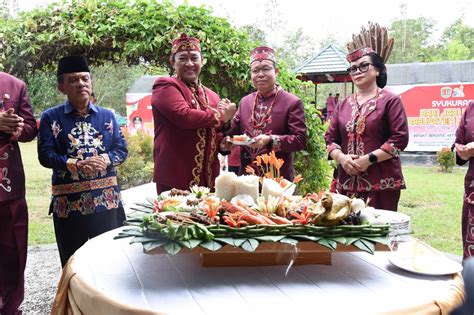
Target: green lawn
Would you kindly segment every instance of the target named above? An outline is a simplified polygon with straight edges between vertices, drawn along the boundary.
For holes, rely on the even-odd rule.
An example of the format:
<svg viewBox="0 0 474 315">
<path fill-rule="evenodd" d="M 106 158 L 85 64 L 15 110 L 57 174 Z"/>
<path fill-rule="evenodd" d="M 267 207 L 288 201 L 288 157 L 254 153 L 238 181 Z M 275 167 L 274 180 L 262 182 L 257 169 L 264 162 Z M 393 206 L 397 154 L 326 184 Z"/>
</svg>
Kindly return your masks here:
<svg viewBox="0 0 474 315">
<path fill-rule="evenodd" d="M 54 243 L 55 241 L 52 217 L 48 215 L 51 191 L 51 178 L 52 170 L 42 167 L 39 163 L 37 156 L 36 141 L 31 141 L 33 142 L 20 144 L 26 179 L 26 196 L 29 212 L 29 245 L 40 244 L 45 244 Z"/>
<path fill-rule="evenodd" d="M 402 192 L 399 211 L 408 214 L 412 217 L 412 227 L 416 236 L 424 240 L 433 246 L 443 251 L 459 255 L 462 255 L 461 226 L 461 216 L 463 189 L 463 178 L 467 169 L 455 168 L 453 173 L 440 173 L 436 167 L 405 166 L 403 170 L 408 188 Z M 27 198 L 30 214 L 29 245 L 55 243 L 52 220 L 48 213 L 50 198 L 50 182 L 51 170 L 42 167 L 37 160 L 36 142 L 21 144 L 22 155 L 27 179 Z"/>
<path fill-rule="evenodd" d="M 399 211 L 410 215 L 412 219 L 412 228 L 415 236 L 425 241 L 434 247 L 446 252 L 452 253 L 458 255 L 462 255 L 461 225 L 462 202 L 464 189 L 463 185 L 466 168 L 455 168 L 453 173 L 447 173 L 439 172 L 437 168 L 431 167 L 408 166 L 403 168 L 403 172 L 407 183 L 407 189 L 403 190 L 399 206 Z"/>
</svg>

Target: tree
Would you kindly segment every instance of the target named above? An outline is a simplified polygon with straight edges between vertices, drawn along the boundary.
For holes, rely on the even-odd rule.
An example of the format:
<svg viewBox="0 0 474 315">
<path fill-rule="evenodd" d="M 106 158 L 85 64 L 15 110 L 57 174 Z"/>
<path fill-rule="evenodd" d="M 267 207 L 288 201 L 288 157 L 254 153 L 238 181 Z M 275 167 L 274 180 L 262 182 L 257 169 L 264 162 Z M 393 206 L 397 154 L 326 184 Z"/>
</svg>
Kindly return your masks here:
<svg viewBox="0 0 474 315">
<path fill-rule="evenodd" d="M 417 19 L 401 19 L 393 21 L 389 29 L 389 34 L 397 39 L 394 44 L 393 50 L 389 62 L 392 63 L 402 63 L 430 61 L 432 58 L 432 54 L 429 48 L 429 41 L 435 24 L 433 20 L 425 17 L 421 17 Z"/>
<path fill-rule="evenodd" d="M 292 70 L 310 57 L 314 53 L 314 49 L 316 45 L 315 41 L 311 37 L 304 33 L 303 28 L 298 28 L 295 32 L 291 32 L 286 34 L 282 45 L 276 47 L 276 51 L 279 59 L 283 59 Z"/>
<path fill-rule="evenodd" d="M 264 31 L 257 26 L 258 25 L 252 24 L 254 25 L 246 25 L 241 28 L 244 31 L 248 34 L 251 41 L 257 45 L 266 42 L 266 36 Z"/>
<path fill-rule="evenodd" d="M 141 66 L 127 66 L 120 63 L 116 64 L 107 63 L 101 66 L 91 68 L 94 92 L 98 100 L 96 104 L 108 108 L 113 109 L 118 113 L 126 115 L 125 95 L 131 84 L 139 77 L 145 74 L 145 68 Z M 30 100 L 34 110 L 35 115 L 39 116 L 46 109 L 64 102 L 67 98 L 57 90 L 57 80 L 55 71 L 36 71 L 25 76 L 24 79 L 27 84 Z"/>
<path fill-rule="evenodd" d="M 146 69 L 142 66 L 127 66 L 121 63 L 113 64 L 109 63 L 102 66 L 93 68 L 92 71 L 92 76 L 94 92 L 97 98 L 97 104 L 104 107 L 110 108 L 123 115 L 126 115 L 125 96 L 127 91 L 134 81 L 146 73 Z"/>
<path fill-rule="evenodd" d="M 93 69 L 102 66 L 106 67 L 102 75 L 107 79 L 107 71 L 119 72 L 121 68 L 107 68 L 110 64 L 121 63 L 126 66 L 144 65 L 164 68 L 171 72 L 168 60 L 170 52 L 170 42 L 183 31 L 201 39 L 205 63 L 200 76 L 203 83 L 223 96 L 237 101 L 251 89 L 248 63 L 250 51 L 255 47 L 246 31 L 233 28 L 227 20 L 213 16 L 208 8 L 183 5 L 176 7 L 171 2 L 154 0 L 136 0 L 132 2 L 124 0 L 70 0 L 70 1 L 23 13 L 18 18 L 0 21 L 0 41 L 3 45 L 0 57 L 0 67 L 8 72 L 20 77 L 33 76 L 31 80 L 41 81 L 40 70 L 50 74 L 46 77 L 48 86 L 55 86 L 54 78 L 55 66 L 60 57 L 69 54 L 82 54 L 88 58 Z M 323 135 L 324 130 L 313 106 L 309 104 L 304 84 L 295 78 L 294 74 L 288 71 L 288 65 L 283 61 L 279 64 L 280 72 L 278 80 L 282 87 L 298 96 L 305 101 L 306 116 L 310 135 L 307 150 L 297 153 L 297 168 L 307 180 L 303 186 L 303 192 L 317 191 L 327 185 L 325 150 Z M 51 90 L 51 95 L 44 96 L 37 104 L 50 104 L 55 92 Z M 97 72 L 96 88 L 97 94 L 108 93 L 106 89 L 101 90 L 98 81 L 101 75 Z M 108 81 L 108 88 L 114 88 L 114 82 Z M 139 74 L 132 71 L 128 79 Z M 42 87 L 38 82 L 36 91 Z"/>
<path fill-rule="evenodd" d="M 471 53 L 469 48 L 465 46 L 462 42 L 456 39 L 454 39 L 449 42 L 447 49 L 447 59 L 450 60 L 466 60 L 470 58 L 471 57 Z"/>
<path fill-rule="evenodd" d="M 464 24 L 463 20 L 459 17 L 453 24 L 449 26 L 445 29 L 441 38 L 440 49 L 442 58 L 450 60 L 463 60 L 474 59 L 474 28 Z"/>
<path fill-rule="evenodd" d="M 280 6 L 279 0 L 267 0 L 265 4 L 265 13 L 263 21 L 265 26 L 265 29 L 268 30 L 266 34 L 267 36 L 269 46 L 276 48 L 280 34 L 282 28 L 286 22 L 283 18 L 283 13 Z"/>
<path fill-rule="evenodd" d="M 201 77 L 204 84 L 217 91 L 223 96 L 238 99 L 249 90 L 248 55 L 251 45 L 251 41 L 246 33 L 231 26 L 227 20 L 213 16 L 208 8 L 184 5 L 176 6 L 169 1 L 147 0 L 137 0 L 133 2 L 122 0 L 71 0 L 20 14 L 18 18 L 0 21 L 0 40 L 4 45 L 0 59 L 0 66 L 3 70 L 21 77 L 29 73 L 43 69 L 52 69 L 59 58 L 67 54 L 84 54 L 93 66 L 99 66 L 108 62 L 123 62 L 128 65 L 147 64 L 164 67 L 171 71 L 168 61 L 170 50 L 170 42 L 182 32 L 186 32 L 201 39 L 204 59 L 208 62 L 203 68 Z"/>
</svg>

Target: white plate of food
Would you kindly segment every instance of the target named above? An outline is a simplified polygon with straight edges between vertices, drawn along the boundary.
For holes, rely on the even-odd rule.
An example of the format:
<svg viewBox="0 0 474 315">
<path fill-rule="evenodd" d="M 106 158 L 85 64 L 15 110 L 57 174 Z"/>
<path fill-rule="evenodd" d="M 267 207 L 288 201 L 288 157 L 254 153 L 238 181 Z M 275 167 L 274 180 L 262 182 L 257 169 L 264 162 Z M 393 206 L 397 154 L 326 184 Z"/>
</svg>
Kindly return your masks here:
<svg viewBox="0 0 474 315">
<path fill-rule="evenodd" d="M 235 145 L 239 145 L 244 146 L 252 144 L 256 141 L 255 140 L 246 135 L 234 135 L 230 140 L 231 143 Z"/>
<path fill-rule="evenodd" d="M 426 275 L 440 276 L 441 275 L 448 275 L 461 272 L 463 268 L 461 264 L 448 258 L 442 253 L 425 243 L 419 240 L 412 238 L 409 241 L 399 242 L 389 255 L 389 261 L 394 265 L 404 270 L 414 273 Z"/>
</svg>

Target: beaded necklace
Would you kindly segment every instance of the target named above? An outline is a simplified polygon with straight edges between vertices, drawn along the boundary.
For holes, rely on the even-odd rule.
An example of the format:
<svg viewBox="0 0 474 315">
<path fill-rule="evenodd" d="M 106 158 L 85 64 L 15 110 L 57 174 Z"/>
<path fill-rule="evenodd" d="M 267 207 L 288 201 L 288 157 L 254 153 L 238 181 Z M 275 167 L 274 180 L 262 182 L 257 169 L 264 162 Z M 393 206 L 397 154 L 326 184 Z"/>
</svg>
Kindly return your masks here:
<svg viewBox="0 0 474 315">
<path fill-rule="evenodd" d="M 374 105 L 372 106 L 376 107 L 378 96 L 379 98 L 379 90 L 377 89 L 376 95 L 373 97 L 369 99 L 362 104 L 359 105 L 357 98 L 358 94 L 356 92 L 355 96 L 355 100 L 357 108 L 357 113 L 354 118 L 355 122 L 354 126 L 356 130 L 355 131 L 357 135 L 361 135 L 364 133 L 365 129 L 365 125 L 366 115 L 368 111 L 368 106 L 365 105 L 369 104 L 373 99 L 374 101 Z"/>
<path fill-rule="evenodd" d="M 259 92 L 256 92 L 254 100 L 254 102 L 251 115 L 251 122 L 253 126 L 254 130 L 258 130 L 263 129 L 265 125 L 271 121 L 271 117 L 270 117 L 272 109 L 278 96 L 282 90 L 281 89 L 278 85 L 275 87 L 276 91 L 273 97 L 271 104 L 263 116 L 262 115 L 259 121 L 259 118 L 258 120 L 256 106 L 257 108 L 257 100 L 259 96 Z"/>
</svg>

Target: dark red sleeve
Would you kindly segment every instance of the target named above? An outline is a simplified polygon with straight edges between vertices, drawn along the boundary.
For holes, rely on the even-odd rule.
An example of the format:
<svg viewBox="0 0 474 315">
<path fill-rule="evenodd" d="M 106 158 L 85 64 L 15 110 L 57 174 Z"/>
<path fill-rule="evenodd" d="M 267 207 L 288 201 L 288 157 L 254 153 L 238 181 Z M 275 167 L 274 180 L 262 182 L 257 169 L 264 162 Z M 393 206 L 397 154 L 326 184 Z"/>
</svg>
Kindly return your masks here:
<svg viewBox="0 0 474 315">
<path fill-rule="evenodd" d="M 223 123 L 222 115 L 221 112 L 214 108 L 209 108 L 205 110 L 199 110 L 191 107 L 179 90 L 177 86 L 165 80 L 157 80 L 153 87 L 152 97 L 151 101 L 152 105 L 156 110 L 173 124 L 182 129 L 216 128 L 220 128 Z"/>
<path fill-rule="evenodd" d="M 289 110 L 288 115 L 288 119 L 287 123 L 288 127 L 288 133 L 284 135 L 279 135 L 280 141 L 280 150 L 284 152 L 293 152 L 297 151 L 302 150 L 306 147 L 307 137 L 307 128 L 305 122 L 305 115 L 302 101 L 298 99 L 295 103 L 292 104 Z"/>
<path fill-rule="evenodd" d="M 330 123 L 328 128 L 325 134 L 325 139 L 328 157 L 330 159 L 332 159 L 330 154 L 333 150 L 338 149 L 342 151 L 341 145 L 342 141 L 341 135 L 339 131 L 339 125 L 338 120 L 339 112 L 342 106 L 346 105 L 345 101 L 335 108 L 335 109 L 332 115 L 332 119 L 330 119 Z"/>
<path fill-rule="evenodd" d="M 387 140 L 380 148 L 384 151 L 394 156 L 398 156 L 401 151 L 405 149 L 408 144 L 409 138 L 409 133 L 407 117 L 404 108 L 403 104 L 399 96 L 395 96 L 388 100 L 386 107 L 386 112 L 388 124 L 389 136 Z"/>
<path fill-rule="evenodd" d="M 36 122 L 35 118 L 33 114 L 32 106 L 30 104 L 26 88 L 26 84 L 22 83 L 20 94 L 18 101 L 18 105 L 17 114 L 24 119 L 24 123 L 23 130 L 21 134 L 18 138 L 18 142 L 28 142 L 33 140 L 36 136 L 38 131 Z"/>
<path fill-rule="evenodd" d="M 466 136 L 466 120 L 468 116 L 472 116 L 474 113 L 474 102 L 470 102 L 468 106 L 468 107 L 463 114 L 459 125 L 456 131 L 456 134 L 455 143 L 464 145 L 468 143 Z M 456 153 L 456 164 L 460 165 L 464 165 L 464 164 L 469 161 L 461 159 Z"/>
</svg>

